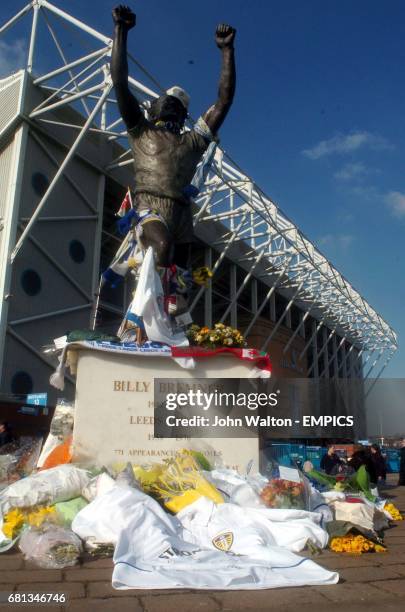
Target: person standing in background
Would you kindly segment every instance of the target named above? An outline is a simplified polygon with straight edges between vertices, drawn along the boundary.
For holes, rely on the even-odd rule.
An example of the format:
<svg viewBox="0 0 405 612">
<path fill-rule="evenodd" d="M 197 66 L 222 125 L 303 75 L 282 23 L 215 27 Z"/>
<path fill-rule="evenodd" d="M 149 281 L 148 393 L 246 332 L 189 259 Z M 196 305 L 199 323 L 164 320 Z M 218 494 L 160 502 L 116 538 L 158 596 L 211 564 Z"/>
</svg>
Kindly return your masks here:
<svg viewBox="0 0 405 612">
<path fill-rule="evenodd" d="M 380 447 L 376 444 L 372 444 L 370 447 L 370 457 L 372 462 L 374 466 L 376 478 L 376 483 L 380 478 L 385 484 L 387 471 L 386 463 L 385 459 L 381 452 Z"/>
<path fill-rule="evenodd" d="M 326 454 L 322 457 L 320 465 L 321 469 L 328 474 L 335 474 L 339 469 L 342 464 L 340 457 L 335 453 L 335 445 L 330 445 Z"/>
</svg>

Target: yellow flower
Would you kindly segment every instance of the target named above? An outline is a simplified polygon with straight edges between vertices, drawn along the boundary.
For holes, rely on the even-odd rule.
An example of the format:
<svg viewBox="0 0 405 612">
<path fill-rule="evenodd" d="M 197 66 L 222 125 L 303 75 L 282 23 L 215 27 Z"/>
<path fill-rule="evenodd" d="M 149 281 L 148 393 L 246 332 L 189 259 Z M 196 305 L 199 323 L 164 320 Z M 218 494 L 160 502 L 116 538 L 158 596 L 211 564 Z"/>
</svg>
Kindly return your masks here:
<svg viewBox="0 0 405 612">
<path fill-rule="evenodd" d="M 375 551 L 378 553 L 382 552 L 386 552 L 387 549 L 384 546 L 377 544 L 375 546 Z"/>
<path fill-rule="evenodd" d="M 27 524 L 38 527 L 43 523 L 45 519 L 49 518 L 55 511 L 54 507 L 47 506 L 49 507 L 41 507 L 21 509 L 16 508 L 10 511 L 5 515 L 4 519 L 3 532 L 9 539 L 13 539 L 18 533 L 25 523 Z"/>
<path fill-rule="evenodd" d="M 391 502 L 385 504 L 384 508 L 388 511 L 394 521 L 402 521 L 403 517 L 396 506 Z"/>
<path fill-rule="evenodd" d="M 48 518 L 56 511 L 53 507 L 48 506 L 33 510 L 27 514 L 26 520 L 30 525 L 38 527 Z"/>
<path fill-rule="evenodd" d="M 207 287 L 208 281 L 213 275 L 212 271 L 208 268 L 204 266 L 193 271 L 192 276 L 193 276 L 193 280 L 196 284 L 201 285 L 206 285 Z"/>
<path fill-rule="evenodd" d="M 189 329 L 187 334 L 189 338 L 193 340 L 195 344 L 205 345 L 208 343 L 215 346 L 244 346 L 245 342 L 241 333 L 235 329 L 222 323 L 216 323 L 211 330 L 208 326 L 200 328 L 196 325 L 192 325 Z"/>
<path fill-rule="evenodd" d="M 354 536 L 352 533 L 345 536 L 332 538 L 330 544 L 330 549 L 336 552 L 342 552 L 359 555 L 365 552 L 375 551 L 378 552 L 385 552 L 386 549 L 382 546 L 378 545 L 361 535 Z"/>
<path fill-rule="evenodd" d="M 17 509 L 13 509 L 7 513 L 4 517 L 3 532 L 6 537 L 10 539 L 13 539 L 24 524 L 24 515 L 21 510 Z"/>
</svg>

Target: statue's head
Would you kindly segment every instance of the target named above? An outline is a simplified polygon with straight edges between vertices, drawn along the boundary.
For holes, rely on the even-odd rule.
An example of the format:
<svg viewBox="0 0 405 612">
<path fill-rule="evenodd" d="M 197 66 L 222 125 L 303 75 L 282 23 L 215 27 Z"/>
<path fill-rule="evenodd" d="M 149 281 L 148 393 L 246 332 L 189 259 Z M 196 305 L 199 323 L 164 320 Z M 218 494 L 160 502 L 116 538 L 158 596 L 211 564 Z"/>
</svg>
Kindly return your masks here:
<svg viewBox="0 0 405 612">
<path fill-rule="evenodd" d="M 188 94 L 182 89 L 180 87 L 174 86 L 166 91 L 166 93 L 154 100 L 151 104 L 148 112 L 149 116 L 152 121 L 169 121 L 177 124 L 181 127 L 183 126 L 187 116 L 189 100 Z"/>
</svg>

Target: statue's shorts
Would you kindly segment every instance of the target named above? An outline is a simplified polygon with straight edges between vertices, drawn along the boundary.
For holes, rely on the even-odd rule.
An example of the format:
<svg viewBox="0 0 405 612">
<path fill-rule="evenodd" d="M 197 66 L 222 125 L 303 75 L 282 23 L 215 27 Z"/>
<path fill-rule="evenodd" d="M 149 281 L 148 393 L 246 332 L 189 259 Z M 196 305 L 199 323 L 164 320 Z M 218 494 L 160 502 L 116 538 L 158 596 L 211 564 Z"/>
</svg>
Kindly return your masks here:
<svg viewBox="0 0 405 612">
<path fill-rule="evenodd" d="M 135 199 L 137 211 L 142 218 L 139 223 L 141 229 L 148 223 L 154 221 L 160 221 L 166 226 L 172 238 L 174 243 L 179 244 L 191 243 L 193 239 L 193 221 L 192 217 L 191 204 L 181 203 L 171 198 L 157 196 L 144 192 L 136 194 Z"/>
</svg>

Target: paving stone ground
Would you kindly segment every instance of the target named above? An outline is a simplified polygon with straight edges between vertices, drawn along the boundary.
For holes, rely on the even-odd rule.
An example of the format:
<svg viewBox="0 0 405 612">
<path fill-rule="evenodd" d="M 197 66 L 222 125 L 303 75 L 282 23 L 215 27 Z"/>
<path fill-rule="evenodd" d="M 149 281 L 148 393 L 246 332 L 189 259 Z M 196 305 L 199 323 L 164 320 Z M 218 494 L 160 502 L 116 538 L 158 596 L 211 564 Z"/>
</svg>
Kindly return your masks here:
<svg viewBox="0 0 405 612">
<path fill-rule="evenodd" d="M 10 552 L 0 555 L 0 593 L 64 593 L 69 597 L 66 605 L 36 605 L 0 604 L 0 610 L 7 609 L 13 612 L 21 611 L 62 612 L 177 612 L 264 611 L 281 610 L 285 612 L 376 612 L 382 610 L 389 612 L 405 612 L 405 521 L 396 523 L 385 533 L 386 553 L 354 556 L 326 551 L 313 559 L 326 568 L 339 571 L 340 583 L 330 586 L 286 588 L 257 591 L 210 591 L 170 590 L 116 591 L 111 586 L 112 560 L 83 560 L 80 566 L 59 571 L 38 569 L 25 562 L 19 552 Z M 392 475 L 383 494 L 394 502 L 405 515 L 405 487 L 396 487 L 397 475 Z"/>
</svg>

